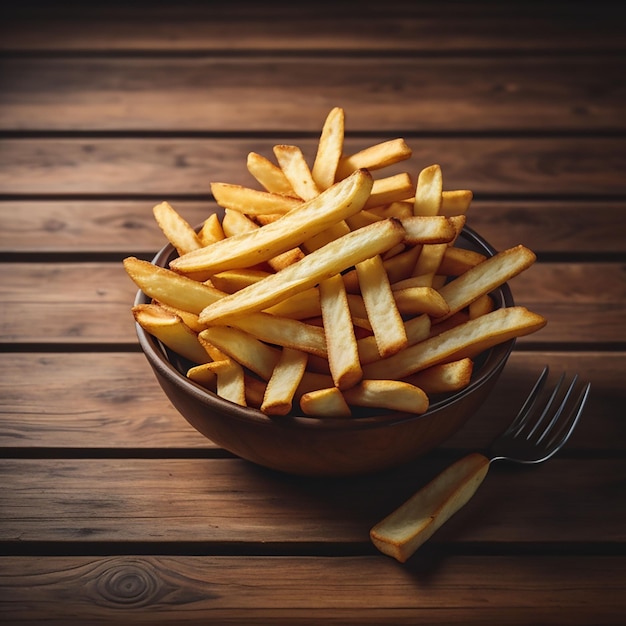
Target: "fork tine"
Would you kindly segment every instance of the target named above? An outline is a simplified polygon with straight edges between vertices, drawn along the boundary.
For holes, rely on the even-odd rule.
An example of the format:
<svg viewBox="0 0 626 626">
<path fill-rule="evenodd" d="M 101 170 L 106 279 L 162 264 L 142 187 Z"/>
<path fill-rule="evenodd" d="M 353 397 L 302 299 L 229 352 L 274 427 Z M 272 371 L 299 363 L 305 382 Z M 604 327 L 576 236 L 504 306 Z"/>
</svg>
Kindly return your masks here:
<svg viewBox="0 0 626 626">
<path fill-rule="evenodd" d="M 526 439 L 529 440 L 541 425 L 548 415 L 554 402 L 556 399 L 565 378 L 565 372 L 560 377 L 542 411 L 540 415 L 526 436 Z M 558 417 L 567 398 L 567 394 L 560 406 L 555 413 Z"/>
<path fill-rule="evenodd" d="M 550 432 L 557 423 L 562 414 L 565 407 L 573 391 L 578 379 L 578 375 L 574 375 L 569 387 L 564 395 L 560 405 L 558 407 L 549 423 L 543 430 L 543 431 L 536 441 L 537 444 L 541 442 Z M 533 434 L 539 424 L 539 422 L 527 437 L 529 438 Z M 565 375 L 563 375 L 560 380 L 557 389 L 560 387 Z M 556 394 L 556 389 L 553 395 L 553 398 Z"/>
<path fill-rule="evenodd" d="M 556 434 L 555 433 L 546 445 L 547 449 L 552 449 L 551 455 L 557 452 L 567 441 L 574 430 L 581 416 L 588 397 L 590 392 L 591 383 L 587 383 L 582 390 L 572 408 L 569 419 L 561 427 Z"/>
<path fill-rule="evenodd" d="M 546 365 L 534 385 L 523 405 L 514 419 L 504 433 L 504 435 L 507 435 L 518 429 L 524 422 L 537 400 L 546 382 L 549 371 L 549 367 Z"/>
</svg>

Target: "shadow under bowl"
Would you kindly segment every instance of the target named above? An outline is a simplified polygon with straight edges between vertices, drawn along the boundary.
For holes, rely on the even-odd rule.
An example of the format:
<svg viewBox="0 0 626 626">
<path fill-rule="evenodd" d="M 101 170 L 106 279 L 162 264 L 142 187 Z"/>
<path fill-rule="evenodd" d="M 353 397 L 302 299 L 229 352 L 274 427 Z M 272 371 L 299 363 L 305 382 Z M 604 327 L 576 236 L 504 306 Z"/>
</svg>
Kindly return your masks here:
<svg viewBox="0 0 626 626">
<path fill-rule="evenodd" d="M 293 413 L 287 416 L 268 416 L 256 409 L 240 406 L 223 399 L 187 378 L 185 366 L 181 360 L 141 327 L 136 325 L 139 343 L 161 387 L 175 408 L 195 429 L 219 446 L 244 459 L 265 467 L 292 474 L 312 476 L 344 476 L 371 473 L 397 466 L 410 461 L 437 447 L 459 430 L 485 401 L 500 375 L 516 342 L 509 340 L 490 349 L 476 358 L 471 383 L 463 390 L 432 399 L 429 410 L 422 415 L 392 412 L 348 418 L 315 418 Z M 492 256 L 496 253 L 492 246 L 466 226 L 455 245 Z M 509 286 L 505 284 L 491 293 L 497 308 L 513 306 L 514 302 Z M 166 267 L 177 252 L 168 244 L 152 260 L 155 265 Z M 144 293 L 138 292 L 135 304 L 150 302 Z"/>
</svg>

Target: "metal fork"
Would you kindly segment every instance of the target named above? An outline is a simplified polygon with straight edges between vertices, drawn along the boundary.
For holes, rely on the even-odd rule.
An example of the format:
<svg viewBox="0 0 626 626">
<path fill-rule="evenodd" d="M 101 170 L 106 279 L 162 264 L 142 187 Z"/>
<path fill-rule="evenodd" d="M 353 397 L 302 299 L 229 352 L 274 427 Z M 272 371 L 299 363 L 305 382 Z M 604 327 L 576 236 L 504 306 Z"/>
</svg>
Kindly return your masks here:
<svg viewBox="0 0 626 626">
<path fill-rule="evenodd" d="M 371 529 L 370 537 L 375 546 L 382 552 L 404 562 L 439 528 L 471 498 L 485 478 L 491 463 L 502 460 L 528 464 L 546 461 L 559 451 L 565 444 L 574 430 L 581 416 L 590 391 L 590 383 L 580 385 L 576 374 L 567 386 L 563 373 L 553 389 L 543 393 L 549 370 L 546 365 L 517 415 L 505 431 L 492 442 L 485 455 L 478 453 L 471 453 L 450 466 L 398 508 Z"/>
</svg>

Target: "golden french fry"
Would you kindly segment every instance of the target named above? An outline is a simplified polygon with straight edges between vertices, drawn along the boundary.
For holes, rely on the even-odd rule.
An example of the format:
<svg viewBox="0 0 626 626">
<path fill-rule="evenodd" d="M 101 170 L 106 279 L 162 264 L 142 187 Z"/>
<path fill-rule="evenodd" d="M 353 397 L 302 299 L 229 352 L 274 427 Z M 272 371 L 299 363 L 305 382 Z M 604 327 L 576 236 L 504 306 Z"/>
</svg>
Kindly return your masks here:
<svg viewBox="0 0 626 626">
<path fill-rule="evenodd" d="M 365 203 L 364 209 L 368 209 L 391 203 L 403 201 L 410 197 L 413 191 L 414 185 L 412 178 L 408 173 L 404 172 L 388 177 L 375 180 L 372 189 L 369 200 Z"/>
<path fill-rule="evenodd" d="M 268 382 L 260 410 L 269 415 L 286 415 L 291 410 L 293 398 L 305 371 L 308 355 L 301 351 L 289 348 L 284 348 L 271 376 Z"/>
<path fill-rule="evenodd" d="M 438 272 L 446 276 L 459 276 L 486 259 L 487 257 L 481 253 L 456 247 L 447 247 L 444 253 L 439 266 Z"/>
<path fill-rule="evenodd" d="M 383 553 L 403 563 L 456 511 L 464 505 L 484 478 L 490 463 L 482 454 L 471 454 L 464 457 L 439 475 L 371 529 L 370 536 L 372 543 Z M 442 500 L 441 493 L 446 495 Z M 467 486 L 475 485 L 472 489 Z"/>
<path fill-rule="evenodd" d="M 404 380 L 422 389 L 425 393 L 429 395 L 453 392 L 464 388 L 470 383 L 473 370 L 473 361 L 469 358 L 464 358 L 458 360 L 433 366 L 418 372 L 406 378 Z"/>
<path fill-rule="evenodd" d="M 194 229 L 167 202 L 161 202 L 153 207 L 153 214 L 157 223 L 165 235 L 168 240 L 180 254 L 184 254 L 202 247 L 202 244 Z"/>
<path fill-rule="evenodd" d="M 402 218 L 401 222 L 406 231 L 405 242 L 412 245 L 419 244 L 438 244 L 447 243 L 453 240 L 456 236 L 456 230 L 454 224 L 450 218 L 439 216 L 412 216 L 407 218 Z"/>
<path fill-rule="evenodd" d="M 273 257 L 267 261 L 268 265 L 276 272 L 277 272 L 286 267 L 295 263 L 300 260 L 305 256 L 303 251 L 298 247 L 284 252 Z"/>
<path fill-rule="evenodd" d="M 248 333 L 236 328 L 216 326 L 202 331 L 198 336 L 201 343 L 207 343 L 217 348 L 229 357 L 267 381 L 270 377 L 280 356 L 280 351 L 265 344 Z"/>
<path fill-rule="evenodd" d="M 460 215 L 464 215 L 469 209 L 474 194 L 469 190 L 455 190 L 453 191 L 442 191 L 442 198 L 441 207 L 439 211 L 439 215 L 447 216 Z"/>
<path fill-rule="evenodd" d="M 362 210 L 357 213 L 347 218 L 346 217 L 346 222 L 351 230 L 356 230 L 363 227 L 371 224 L 381 220 L 382 218 L 366 210 Z"/>
<path fill-rule="evenodd" d="M 204 222 L 198 233 L 198 237 L 203 247 L 225 238 L 221 223 L 217 213 L 212 213 Z"/>
<path fill-rule="evenodd" d="M 226 359 L 206 364 L 206 369 L 215 371 L 216 377 L 216 391 L 219 396 L 225 399 L 242 406 L 246 406 L 245 374 L 242 366 L 233 359 Z"/>
<path fill-rule="evenodd" d="M 370 213 L 374 214 L 383 219 L 389 217 L 394 217 L 401 219 L 409 217 L 413 215 L 413 203 L 408 201 L 396 201 L 380 206 L 367 209 Z"/>
<path fill-rule="evenodd" d="M 313 287 L 300 292 L 296 293 L 265 309 L 266 312 L 276 316 L 290 318 L 300 320 L 304 320 L 321 315 L 321 307 L 319 293 L 317 287 Z"/>
<path fill-rule="evenodd" d="M 408 341 L 403 320 L 399 311 L 380 255 L 375 255 L 355 265 L 359 281 L 360 288 L 369 321 L 370 321 L 380 356 L 384 358 L 397 352 L 407 346 Z"/>
<path fill-rule="evenodd" d="M 418 179 L 415 196 L 414 215 L 431 216 L 439 215 L 442 203 L 442 174 L 440 166 L 436 164 L 423 169 L 418 176 Z"/>
<path fill-rule="evenodd" d="M 353 232 L 307 255 L 300 261 L 238 292 L 226 296 L 203 310 L 199 317 L 200 322 L 206 324 L 228 317 L 266 309 L 278 303 L 286 297 L 305 290 L 313 286 L 323 279 L 338 273 L 397 244 L 404 236 L 404 230 L 399 221 L 390 218 Z"/>
<path fill-rule="evenodd" d="M 488 293 L 512 278 L 532 265 L 536 259 L 536 255 L 522 244 L 498 253 L 463 274 L 441 288 L 440 293 L 448 304 L 450 310 L 446 315 L 438 319 L 442 320 L 459 311 L 484 294 Z"/>
<path fill-rule="evenodd" d="M 247 168 L 250 174 L 270 193 L 291 196 L 296 196 L 282 169 L 265 157 L 255 152 L 249 152 L 247 159 Z"/>
<path fill-rule="evenodd" d="M 268 276 L 270 272 L 262 270 L 245 268 L 229 270 L 219 273 L 212 276 L 211 283 L 214 287 L 226 293 L 233 293 Z"/>
<path fill-rule="evenodd" d="M 187 372 L 187 377 L 194 382 L 216 393 L 217 376 L 214 365 L 209 365 L 215 362 L 210 360 L 210 362 L 204 363 L 191 367 Z"/>
<path fill-rule="evenodd" d="M 230 238 L 240 234 L 252 231 L 259 229 L 259 225 L 255 223 L 252 219 L 245 214 L 237 210 L 229 209 L 225 209 L 222 221 L 222 227 L 226 238 Z"/>
<path fill-rule="evenodd" d="M 244 377 L 245 397 L 247 405 L 256 408 L 260 409 L 264 397 L 267 384 L 266 382 L 254 376 L 249 375 L 244 370 Z"/>
<path fill-rule="evenodd" d="M 175 307 L 153 300 L 151 304 L 161 307 L 170 313 L 179 316 L 184 323 L 184 324 L 197 334 L 206 328 L 205 326 L 199 323 L 198 316 L 197 314 L 189 312 L 179 308 Z"/>
<path fill-rule="evenodd" d="M 335 107 L 330 112 L 327 117 L 323 126 L 319 141 L 316 155 L 311 172 L 313 179 L 320 190 L 326 189 L 334 184 L 337 169 L 343 150 L 345 118 L 344 110 L 339 107 Z"/>
<path fill-rule="evenodd" d="M 261 312 L 230 318 L 227 324 L 233 328 L 237 328 L 246 332 L 264 342 L 295 349 L 323 357 L 327 357 L 327 349 L 324 328 L 293 319 L 281 317 Z"/>
<path fill-rule="evenodd" d="M 433 280 L 439 269 L 443 257 L 448 246 L 444 243 L 423 246 L 422 250 L 418 258 L 415 266 L 413 270 L 413 276 L 420 276 L 424 285 L 433 285 Z"/>
<path fill-rule="evenodd" d="M 179 316 L 158 305 L 148 304 L 141 304 L 133 306 L 132 311 L 135 320 L 139 325 L 173 351 L 196 364 L 207 362 L 211 360 L 208 354 L 199 341 L 197 334 L 188 327 Z"/>
<path fill-rule="evenodd" d="M 343 397 L 342 392 L 336 387 L 315 390 L 305 393 L 300 399 L 300 407 L 305 414 L 310 416 L 327 417 L 351 417 L 351 412 L 350 408 Z"/>
<path fill-rule="evenodd" d="M 446 315 L 449 311 L 449 307 L 445 299 L 441 296 L 439 292 L 431 287 L 408 287 L 403 289 L 393 290 L 393 295 L 398 309 L 402 315 L 415 315 L 424 313 L 436 318 Z"/>
<path fill-rule="evenodd" d="M 350 232 L 350 228 L 345 220 L 341 220 L 329 228 L 303 242 L 302 247 L 307 253 L 309 253 L 349 233 Z"/>
<path fill-rule="evenodd" d="M 224 208 L 235 210 L 248 215 L 276 214 L 284 214 L 301 205 L 303 201 L 297 197 L 257 190 L 239 185 L 217 182 L 210 184 L 212 193 L 217 203 Z"/>
<path fill-rule="evenodd" d="M 303 203 L 276 221 L 256 230 L 231 237 L 173 260 L 170 265 L 172 269 L 182 273 L 204 272 L 209 275 L 225 270 L 251 266 L 298 246 L 308 239 L 361 209 L 371 190 L 372 178 L 368 172 L 360 170 L 342 182 L 338 183 L 310 201 Z"/>
<path fill-rule="evenodd" d="M 411 149 L 402 138 L 397 138 L 377 144 L 364 149 L 348 157 L 342 157 L 337 168 L 336 179 L 340 180 L 347 177 L 353 172 L 360 169 L 376 170 L 383 168 L 411 157 L 412 153 Z"/>
<path fill-rule="evenodd" d="M 193 313 L 198 314 L 208 306 L 227 295 L 216 288 L 204 284 L 162 267 L 156 266 L 147 261 L 140 260 L 135 257 L 128 257 L 123 261 L 126 272 L 144 294 L 153 299 L 165 304 Z"/>
<path fill-rule="evenodd" d="M 502 342 L 534 332 L 546 325 L 545 318 L 519 305 L 495 310 L 474 320 L 470 320 L 440 334 L 409 347 L 390 357 L 363 366 L 364 378 L 401 380 L 416 372 L 436 364 L 473 356 Z"/>
<path fill-rule="evenodd" d="M 411 318 L 405 322 L 405 328 L 407 335 L 408 347 L 422 341 L 430 336 L 431 324 L 430 319 L 426 314 Z M 359 352 L 359 358 L 362 366 L 380 360 L 380 357 L 374 335 L 360 338 L 356 341 Z"/>
<path fill-rule="evenodd" d="M 324 326 L 321 332 L 325 332 L 328 362 L 335 386 L 340 389 L 344 389 L 353 385 L 361 379 L 362 373 L 352 319 L 343 282 L 341 275 L 337 274 L 320 282 L 319 286 L 322 315 Z"/>
<path fill-rule="evenodd" d="M 390 380 L 362 380 L 359 384 L 343 391 L 344 400 L 351 406 L 356 406 L 380 408 L 397 411 L 421 414 L 428 410 L 429 402 L 428 396 L 422 389 L 404 381 Z"/>
<path fill-rule="evenodd" d="M 301 198 L 305 200 L 309 200 L 319 195 L 320 191 L 313 178 L 311 172 L 300 148 L 296 146 L 283 144 L 274 146 L 273 150 L 279 165 L 296 194 Z"/>
<path fill-rule="evenodd" d="M 492 298 L 488 294 L 484 294 L 469 304 L 469 317 L 473 319 L 492 311 L 495 307 L 495 304 Z"/>
</svg>

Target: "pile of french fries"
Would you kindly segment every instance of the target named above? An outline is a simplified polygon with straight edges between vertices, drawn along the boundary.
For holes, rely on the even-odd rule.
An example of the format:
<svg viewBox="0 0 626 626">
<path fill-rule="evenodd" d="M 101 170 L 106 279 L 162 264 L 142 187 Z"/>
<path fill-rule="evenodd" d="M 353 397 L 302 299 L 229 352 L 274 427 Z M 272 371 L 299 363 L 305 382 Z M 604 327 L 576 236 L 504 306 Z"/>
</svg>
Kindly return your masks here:
<svg viewBox="0 0 626 626">
<path fill-rule="evenodd" d="M 409 173 L 385 176 L 385 169 L 411 157 L 411 150 L 402 138 L 379 143 L 353 154 L 344 154 L 345 111 L 335 107 L 325 119 L 313 164 L 309 166 L 299 146 L 275 145 L 273 160 L 252 151 L 247 157 L 247 169 L 256 182 L 255 188 L 218 182 L 211 184 L 214 199 L 224 210 L 223 219 L 213 212 L 197 231 L 166 201 L 153 208 L 155 220 L 178 254 L 166 269 L 130 256 L 124 260 L 125 271 L 151 302 L 133 307 L 135 321 L 170 349 L 190 362 L 187 377 L 233 403 L 256 408 L 268 415 L 286 415 L 292 412 L 319 417 L 351 417 L 373 409 L 421 414 L 428 410 L 431 395 L 455 392 L 469 384 L 476 356 L 501 342 L 540 330 L 547 320 L 523 307 L 496 308 L 489 293 L 533 264 L 536 255 L 522 244 L 489 257 L 454 245 L 463 228 L 473 195 L 470 190 L 442 190 L 442 170 L 437 164 L 424 168 L 414 181 Z"/>
</svg>

